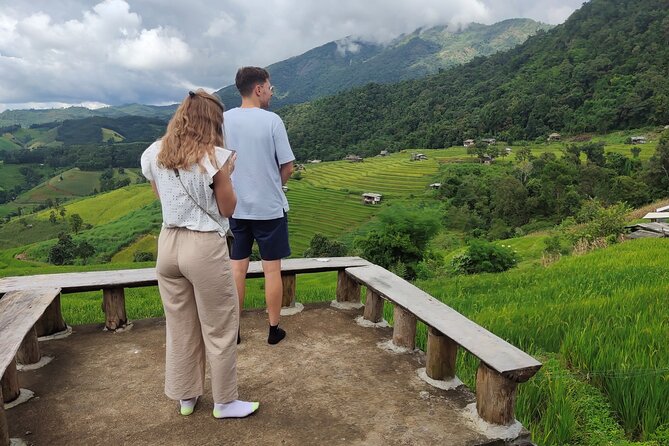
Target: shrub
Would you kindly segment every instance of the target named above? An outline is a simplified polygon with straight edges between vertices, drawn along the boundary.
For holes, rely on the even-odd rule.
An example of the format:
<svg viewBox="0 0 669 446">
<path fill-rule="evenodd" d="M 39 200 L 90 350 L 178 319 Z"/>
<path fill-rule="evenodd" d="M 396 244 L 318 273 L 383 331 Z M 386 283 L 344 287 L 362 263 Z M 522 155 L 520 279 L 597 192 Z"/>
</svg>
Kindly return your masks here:
<svg viewBox="0 0 669 446">
<path fill-rule="evenodd" d="M 473 240 L 465 253 L 456 256 L 452 259 L 451 264 L 457 272 L 465 274 L 473 274 L 485 272 L 493 273 L 506 271 L 517 264 L 516 254 L 510 247 L 502 245 L 498 245 L 478 240 Z"/>
<path fill-rule="evenodd" d="M 576 218 L 576 222 L 582 224 L 573 226 L 569 229 L 568 224 L 564 224 L 573 243 L 583 239 L 590 243 L 598 239 L 604 239 L 609 243 L 616 243 L 621 235 L 626 232 L 626 216 L 630 210 L 624 203 L 619 203 L 605 208 L 601 203 L 595 200 L 591 200 L 583 204 L 582 208 Z"/>
<path fill-rule="evenodd" d="M 154 255 L 152 252 L 142 251 L 136 251 L 135 253 L 134 251 L 133 261 L 136 262 L 140 262 L 153 261 L 155 260 Z"/>
<path fill-rule="evenodd" d="M 71 264 L 76 255 L 76 246 L 69 234 L 60 233 L 58 237 L 58 242 L 49 249 L 48 258 L 49 263 L 57 265 Z"/>
<path fill-rule="evenodd" d="M 343 243 L 333 240 L 332 241 L 322 234 L 317 233 L 311 238 L 310 246 L 304 253 L 304 257 L 336 257 L 345 256 L 347 252 L 347 248 Z"/>
<path fill-rule="evenodd" d="M 392 206 L 379 213 L 380 228 L 370 231 L 367 235 L 357 238 L 354 243 L 366 259 L 385 268 L 403 273 L 402 277 L 406 279 L 414 279 L 416 275 L 416 265 L 425 258 L 428 253 L 428 242 L 438 233 L 440 226 L 440 220 L 438 210 L 410 208 L 399 206 Z"/>
</svg>

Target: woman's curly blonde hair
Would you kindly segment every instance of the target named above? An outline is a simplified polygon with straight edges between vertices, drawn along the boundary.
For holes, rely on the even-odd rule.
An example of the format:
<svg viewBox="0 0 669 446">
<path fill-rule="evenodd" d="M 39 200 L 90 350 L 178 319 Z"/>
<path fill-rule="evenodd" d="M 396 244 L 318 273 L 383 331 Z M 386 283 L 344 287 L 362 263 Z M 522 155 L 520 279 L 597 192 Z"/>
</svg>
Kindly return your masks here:
<svg viewBox="0 0 669 446">
<path fill-rule="evenodd" d="M 169 122 L 166 132 L 162 139 L 161 149 L 157 158 L 158 164 L 162 167 L 169 169 L 180 169 L 189 170 L 194 164 L 198 164 L 203 172 L 205 170 L 200 161 L 207 155 L 215 168 L 221 168 L 216 163 L 214 146 L 224 147 L 223 124 L 223 117 L 224 107 L 219 98 L 202 90 L 198 90 L 190 93 L 182 102 Z"/>
</svg>

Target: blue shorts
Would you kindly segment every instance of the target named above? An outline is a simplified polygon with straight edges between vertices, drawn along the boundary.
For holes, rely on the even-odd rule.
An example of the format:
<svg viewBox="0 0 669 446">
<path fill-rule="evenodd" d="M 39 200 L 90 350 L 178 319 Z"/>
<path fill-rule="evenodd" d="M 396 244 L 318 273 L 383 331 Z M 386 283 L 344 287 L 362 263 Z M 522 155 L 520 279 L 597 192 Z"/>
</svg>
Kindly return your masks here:
<svg viewBox="0 0 669 446">
<path fill-rule="evenodd" d="M 250 257 L 252 250 L 253 240 L 257 242 L 261 258 L 268 261 L 281 259 L 290 256 L 291 252 L 289 244 L 287 219 L 287 215 L 284 212 L 284 216 L 276 219 L 266 220 L 253 220 L 229 218 L 230 228 L 234 236 L 233 246 L 230 258 L 234 260 L 242 260 Z"/>
</svg>

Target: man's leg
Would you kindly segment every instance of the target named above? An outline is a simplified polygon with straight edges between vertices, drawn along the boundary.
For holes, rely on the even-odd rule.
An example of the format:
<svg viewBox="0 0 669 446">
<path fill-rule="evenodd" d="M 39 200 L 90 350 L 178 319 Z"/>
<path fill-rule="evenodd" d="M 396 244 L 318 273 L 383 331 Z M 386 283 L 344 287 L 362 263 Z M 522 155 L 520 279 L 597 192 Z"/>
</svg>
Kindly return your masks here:
<svg viewBox="0 0 669 446">
<path fill-rule="evenodd" d="M 287 219 L 285 215 L 281 218 L 254 222 L 254 236 L 258 244 L 262 262 L 265 281 L 265 294 L 270 326 L 268 340 L 268 344 L 278 344 L 286 335 L 285 331 L 278 327 L 280 317 L 283 289 L 281 274 L 281 259 L 290 256 L 290 247 L 288 241 Z"/>
<path fill-rule="evenodd" d="M 250 258 L 246 258 L 241 260 L 231 260 L 233 275 L 237 291 L 239 302 L 239 306 L 240 316 L 242 311 L 245 295 L 245 284 L 246 276 L 250 262 Z"/>
<path fill-rule="evenodd" d="M 283 290 L 281 274 L 281 259 L 277 260 L 263 260 L 262 262 L 265 281 L 265 295 L 269 318 L 269 322 L 271 326 L 275 326 L 279 324 Z"/>
<path fill-rule="evenodd" d="M 230 228 L 234 236 L 231 253 L 229 253 L 235 286 L 238 295 L 239 309 L 239 316 L 242 312 L 245 296 L 245 285 L 246 275 L 248 270 L 253 241 L 253 237 L 250 226 L 248 221 L 229 218 Z M 237 345 L 241 342 L 241 329 L 238 327 Z"/>
</svg>

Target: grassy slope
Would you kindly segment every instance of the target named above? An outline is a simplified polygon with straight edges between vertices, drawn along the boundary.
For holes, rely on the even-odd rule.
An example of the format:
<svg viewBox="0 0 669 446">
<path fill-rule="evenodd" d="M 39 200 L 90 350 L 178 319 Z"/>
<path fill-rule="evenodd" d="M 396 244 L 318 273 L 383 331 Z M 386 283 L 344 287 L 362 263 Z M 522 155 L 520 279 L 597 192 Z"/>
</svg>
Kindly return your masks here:
<svg viewBox="0 0 669 446">
<path fill-rule="evenodd" d="M 569 364 L 581 378 L 603 390 L 629 435 L 642 436 L 669 422 L 669 385 L 668 381 L 669 345 L 665 341 L 669 335 L 669 307 L 664 296 L 669 274 L 664 257 L 669 246 L 669 240 L 645 240 L 627 242 L 580 257 L 568 257 L 545 269 L 535 263 L 501 274 L 489 274 L 422 281 L 419 286 L 476 322 L 528 352 L 540 353 L 547 352 L 559 353 L 564 364 Z M 577 425 L 571 425 L 563 438 L 554 440 L 563 442 L 576 435 Z M 519 415 L 529 417 L 530 408 L 524 405 L 521 392 Z M 473 371 L 470 367 L 462 376 L 473 386 Z"/>
</svg>

